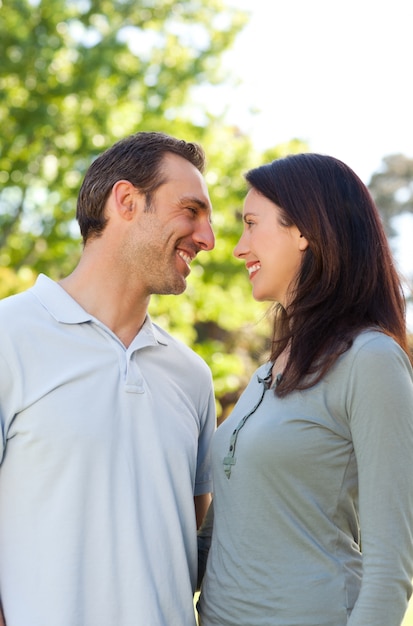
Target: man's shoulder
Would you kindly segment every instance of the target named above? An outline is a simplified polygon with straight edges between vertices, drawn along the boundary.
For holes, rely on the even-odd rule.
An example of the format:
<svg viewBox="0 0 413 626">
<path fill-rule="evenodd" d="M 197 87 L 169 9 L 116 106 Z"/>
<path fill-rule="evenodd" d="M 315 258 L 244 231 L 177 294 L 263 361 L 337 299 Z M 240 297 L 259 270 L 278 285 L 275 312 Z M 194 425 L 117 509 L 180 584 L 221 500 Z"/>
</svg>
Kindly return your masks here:
<svg viewBox="0 0 413 626">
<path fill-rule="evenodd" d="M 152 320 L 152 324 L 160 338 L 164 340 L 165 343 L 171 351 L 175 353 L 178 358 L 181 358 L 188 362 L 193 366 L 208 370 L 209 372 L 209 369 L 203 358 L 195 352 L 195 350 L 190 347 L 183 341 L 161 327 Z"/>
<path fill-rule="evenodd" d="M 30 288 L 22 292 L 12 295 L 6 297 L 0 300 L 0 317 L 5 318 L 3 317 L 13 316 L 17 313 L 25 311 L 32 301 L 33 301 L 32 288 Z"/>
<path fill-rule="evenodd" d="M 39 298 L 39 284 L 41 281 L 39 277 L 33 286 L 23 291 L 13 295 L 8 296 L 0 300 L 0 334 L 13 337 L 17 332 L 18 336 L 33 332 L 37 324 L 48 313 Z M 44 277 L 44 281 L 48 281 L 53 285 L 53 281 Z"/>
</svg>

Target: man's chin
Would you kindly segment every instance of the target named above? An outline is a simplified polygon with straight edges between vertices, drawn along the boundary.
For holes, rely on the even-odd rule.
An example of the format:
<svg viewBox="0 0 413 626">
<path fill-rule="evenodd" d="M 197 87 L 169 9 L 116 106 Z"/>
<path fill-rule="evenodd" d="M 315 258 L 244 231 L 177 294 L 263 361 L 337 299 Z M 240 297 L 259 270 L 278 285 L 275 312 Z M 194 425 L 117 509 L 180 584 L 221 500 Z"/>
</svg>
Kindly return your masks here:
<svg viewBox="0 0 413 626">
<path fill-rule="evenodd" d="M 175 290 L 171 292 L 171 295 L 179 295 L 185 292 L 187 285 L 185 280 L 184 282 L 181 286 L 176 288 Z"/>
<path fill-rule="evenodd" d="M 166 285 L 162 288 L 154 293 L 161 295 L 180 295 L 185 291 L 187 287 L 187 283 L 185 278 L 181 277 L 180 281 L 176 281 L 172 284 Z"/>
<path fill-rule="evenodd" d="M 181 294 L 186 290 L 187 286 L 187 277 L 189 274 L 189 270 L 186 276 L 179 274 L 179 276 L 176 281 L 174 287 L 175 287 L 171 294 L 173 294 L 177 295 Z"/>
</svg>

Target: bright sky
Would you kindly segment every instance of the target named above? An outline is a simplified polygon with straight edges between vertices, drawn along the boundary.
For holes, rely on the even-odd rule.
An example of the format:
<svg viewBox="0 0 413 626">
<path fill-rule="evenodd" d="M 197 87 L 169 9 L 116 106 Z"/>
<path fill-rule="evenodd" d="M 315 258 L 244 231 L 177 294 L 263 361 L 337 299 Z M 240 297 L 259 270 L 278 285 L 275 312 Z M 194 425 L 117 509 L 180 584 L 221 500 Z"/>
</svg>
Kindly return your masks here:
<svg viewBox="0 0 413 626">
<path fill-rule="evenodd" d="M 240 84 L 223 92 L 223 99 L 229 103 L 227 119 L 251 137 L 258 149 L 264 149 L 297 138 L 306 141 L 312 151 L 330 154 L 346 162 L 368 184 L 372 173 L 378 169 L 384 156 L 400 153 L 413 158 L 413 0 L 229 0 L 230 4 L 251 12 L 249 23 L 237 39 L 233 49 L 225 58 L 225 64 Z M 399 220 L 402 236 L 398 239 L 396 255 L 401 271 L 407 275 L 413 276 L 413 255 L 411 251 L 413 235 L 413 214 Z M 413 316 L 409 316 L 409 326 L 413 327 Z"/>
<path fill-rule="evenodd" d="M 346 161 L 367 184 L 371 175 L 380 165 L 383 156 L 400 152 L 413 158 L 413 36 L 413 0 L 229 0 L 232 4 L 251 12 L 251 19 L 225 61 L 242 83 L 232 92 L 230 118 L 252 137 L 259 148 L 265 148 L 296 138 L 307 141 L 311 150 L 331 154 Z M 252 108 L 258 111 L 255 115 L 248 113 Z"/>
</svg>

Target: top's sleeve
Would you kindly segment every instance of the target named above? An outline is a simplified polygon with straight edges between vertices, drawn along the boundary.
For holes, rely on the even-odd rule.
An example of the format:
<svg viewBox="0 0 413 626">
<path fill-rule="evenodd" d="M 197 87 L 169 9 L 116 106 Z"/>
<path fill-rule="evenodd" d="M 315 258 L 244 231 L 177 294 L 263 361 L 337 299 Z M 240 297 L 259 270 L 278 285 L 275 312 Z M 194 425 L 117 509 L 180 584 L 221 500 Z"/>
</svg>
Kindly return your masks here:
<svg viewBox="0 0 413 626">
<path fill-rule="evenodd" d="M 210 451 L 212 438 L 216 428 L 216 411 L 214 391 L 211 375 L 209 373 L 209 384 L 206 397 L 206 405 L 200 420 L 201 427 L 198 442 L 198 447 L 197 468 L 195 484 L 194 495 L 201 495 L 207 493 L 212 492 L 212 475 Z"/>
<path fill-rule="evenodd" d="M 360 592 L 347 626 L 400 626 L 411 594 L 413 571 L 413 378 L 412 369 L 405 353 L 393 340 L 385 336 L 378 336 L 362 346 L 355 356 L 349 382 L 347 410 L 358 468 L 359 484 L 359 503 L 363 572 Z"/>
</svg>

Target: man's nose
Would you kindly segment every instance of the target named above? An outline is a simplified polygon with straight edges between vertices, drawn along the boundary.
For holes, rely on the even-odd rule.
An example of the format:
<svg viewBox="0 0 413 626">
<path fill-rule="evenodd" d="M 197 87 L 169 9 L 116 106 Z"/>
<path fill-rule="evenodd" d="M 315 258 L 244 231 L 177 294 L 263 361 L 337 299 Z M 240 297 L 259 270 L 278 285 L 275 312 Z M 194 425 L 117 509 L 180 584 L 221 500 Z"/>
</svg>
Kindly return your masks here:
<svg viewBox="0 0 413 626">
<path fill-rule="evenodd" d="M 205 251 L 209 251 L 213 249 L 215 245 L 215 236 L 211 225 L 209 221 L 208 221 L 199 226 L 195 234 L 194 238 L 199 248 Z"/>
</svg>

